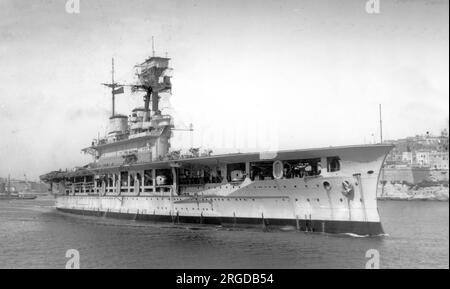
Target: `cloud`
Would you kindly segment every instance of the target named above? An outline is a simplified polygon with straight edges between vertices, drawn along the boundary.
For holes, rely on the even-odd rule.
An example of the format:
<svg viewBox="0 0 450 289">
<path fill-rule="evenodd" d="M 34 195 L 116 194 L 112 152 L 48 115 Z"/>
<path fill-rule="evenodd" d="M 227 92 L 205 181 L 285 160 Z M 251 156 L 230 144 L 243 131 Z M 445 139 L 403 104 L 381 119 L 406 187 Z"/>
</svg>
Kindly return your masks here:
<svg viewBox="0 0 450 289">
<path fill-rule="evenodd" d="M 82 1 L 80 15 L 66 14 L 64 7 L 65 1 L 14 1 L 0 1 L 0 130 L 4 134 L 0 140 L 0 176 L 12 172 L 36 176 L 49 170 L 85 164 L 90 159 L 80 154 L 80 149 L 88 145 L 93 138 L 104 133 L 110 108 L 110 92 L 99 84 L 109 81 L 111 57 L 116 58 L 117 79 L 130 82 L 134 72 L 133 66 L 151 54 L 151 35 L 156 36 L 157 54 L 163 55 L 168 51 L 174 71 L 172 104 L 178 115 L 184 118 L 180 123 L 193 123 L 199 137 L 231 130 L 241 140 L 255 122 L 277 126 L 281 148 L 295 148 L 360 143 L 378 131 L 378 103 L 382 103 L 386 132 L 391 139 L 432 129 L 438 132 L 448 119 L 448 1 L 426 6 L 423 2 L 405 3 L 390 2 L 383 5 L 383 13 L 377 16 L 366 14 L 360 1 L 349 1 L 339 6 L 332 1 L 237 1 L 102 1 L 96 0 Z M 127 115 L 131 109 L 142 104 L 141 94 L 127 94 L 117 97 L 117 110 Z"/>
</svg>

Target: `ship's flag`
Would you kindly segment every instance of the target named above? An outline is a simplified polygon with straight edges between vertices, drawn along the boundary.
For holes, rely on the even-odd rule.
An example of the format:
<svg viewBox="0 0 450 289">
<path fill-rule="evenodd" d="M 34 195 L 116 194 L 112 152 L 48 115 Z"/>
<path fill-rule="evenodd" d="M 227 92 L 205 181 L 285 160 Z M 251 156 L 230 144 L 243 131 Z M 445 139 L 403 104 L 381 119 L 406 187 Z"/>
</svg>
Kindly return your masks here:
<svg viewBox="0 0 450 289">
<path fill-rule="evenodd" d="M 113 93 L 114 94 L 123 94 L 124 92 L 124 87 L 120 87 L 120 88 L 114 90 Z"/>
</svg>

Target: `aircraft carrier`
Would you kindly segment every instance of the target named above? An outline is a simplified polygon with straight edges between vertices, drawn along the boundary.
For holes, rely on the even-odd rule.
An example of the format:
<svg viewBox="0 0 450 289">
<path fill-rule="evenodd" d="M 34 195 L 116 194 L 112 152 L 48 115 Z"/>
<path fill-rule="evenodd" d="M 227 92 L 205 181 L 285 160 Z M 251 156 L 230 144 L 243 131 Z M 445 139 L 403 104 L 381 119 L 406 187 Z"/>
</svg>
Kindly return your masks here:
<svg viewBox="0 0 450 289">
<path fill-rule="evenodd" d="M 349 233 L 363 235 L 379 235 L 384 233 L 378 212 L 376 195 L 381 168 L 391 145 L 365 145 L 289 150 L 269 153 L 245 153 L 214 155 L 210 152 L 202 153 L 197 149 L 191 149 L 189 155 L 171 150 L 170 145 L 174 124 L 172 116 L 161 112 L 159 105 L 161 93 L 171 93 L 172 70 L 169 66 L 170 58 L 151 56 L 138 66 L 138 82 L 131 85 L 116 83 L 113 75 L 111 83 L 104 84 L 112 90 L 112 109 L 107 136 L 95 140 L 82 151 L 92 155 L 92 162 L 81 168 L 63 171 L 54 171 L 42 176 L 41 180 L 51 184 L 51 189 L 56 199 L 56 208 L 64 212 L 98 216 L 183 223 L 215 224 L 224 226 L 255 225 L 265 228 L 279 226 L 307 232 L 334 233 Z M 114 96 L 122 92 L 128 87 L 134 92 L 143 94 L 144 106 L 133 109 L 130 116 L 115 113 Z"/>
</svg>

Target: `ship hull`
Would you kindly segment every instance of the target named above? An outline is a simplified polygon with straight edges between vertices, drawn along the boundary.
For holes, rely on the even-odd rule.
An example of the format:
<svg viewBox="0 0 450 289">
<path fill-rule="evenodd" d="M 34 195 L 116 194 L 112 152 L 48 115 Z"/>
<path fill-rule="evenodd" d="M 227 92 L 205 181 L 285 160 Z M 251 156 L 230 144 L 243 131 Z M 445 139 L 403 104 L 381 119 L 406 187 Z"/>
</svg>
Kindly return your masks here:
<svg viewBox="0 0 450 289">
<path fill-rule="evenodd" d="M 362 146 L 358 147 L 331 148 L 279 153 L 277 159 L 286 159 L 319 158 L 326 168 L 328 156 L 339 156 L 342 166 L 336 171 L 323 169 L 319 174 L 300 177 L 289 177 L 258 179 L 247 177 L 239 182 L 231 182 L 224 179 L 222 183 L 209 183 L 193 185 L 174 184 L 165 188 L 151 187 L 140 186 L 141 182 L 136 181 L 134 186 L 116 187 L 89 187 L 83 184 L 79 187 L 59 185 L 53 187 L 56 198 L 56 207 L 59 211 L 87 215 L 93 215 L 140 220 L 147 220 L 186 223 L 197 223 L 223 225 L 255 225 L 263 227 L 291 227 L 300 231 L 334 233 L 346 233 L 376 236 L 384 233 L 379 216 L 376 198 L 381 166 L 391 146 Z M 120 167 L 117 171 L 131 171 L 139 172 L 152 166 L 159 167 L 165 164 L 158 163 L 132 167 Z M 185 160 L 190 163 L 201 162 L 205 165 L 207 161 L 236 162 L 232 155 L 219 159 Z M 247 171 L 254 159 L 244 159 L 239 154 L 240 162 L 247 162 Z M 182 163 L 178 166 L 188 166 Z"/>
<path fill-rule="evenodd" d="M 186 223 L 197 223 L 221 225 L 254 225 L 262 227 L 280 227 L 289 226 L 301 231 L 331 233 L 350 233 L 360 235 L 376 236 L 384 233 L 379 217 L 376 198 L 377 176 L 374 174 L 354 179 L 355 187 L 352 196 L 345 197 L 341 192 L 342 182 L 352 178 L 340 177 L 261 181 L 252 181 L 248 180 L 238 186 L 233 186 L 229 184 L 207 187 L 194 187 L 184 190 L 184 195 L 160 195 L 156 194 L 140 195 L 119 195 L 107 194 L 103 196 L 93 195 L 73 195 L 56 197 L 56 209 L 65 212 L 86 215 L 102 216 L 127 219 L 171 222 Z M 328 191 L 322 187 L 325 182 L 329 183 L 332 189 Z"/>
<path fill-rule="evenodd" d="M 290 229 L 305 232 L 341 234 L 354 234 L 364 236 L 380 236 L 384 234 L 381 222 L 342 221 L 294 219 L 275 219 L 271 218 L 267 219 L 258 218 L 224 217 L 213 217 L 164 215 L 131 213 L 121 212 L 85 210 L 76 209 L 58 208 L 61 212 L 86 216 L 103 217 L 139 221 L 164 222 L 169 222 L 173 224 L 181 224 L 179 223 L 190 224 L 215 225 L 226 227 L 258 227 L 263 229 L 278 228 Z"/>
</svg>

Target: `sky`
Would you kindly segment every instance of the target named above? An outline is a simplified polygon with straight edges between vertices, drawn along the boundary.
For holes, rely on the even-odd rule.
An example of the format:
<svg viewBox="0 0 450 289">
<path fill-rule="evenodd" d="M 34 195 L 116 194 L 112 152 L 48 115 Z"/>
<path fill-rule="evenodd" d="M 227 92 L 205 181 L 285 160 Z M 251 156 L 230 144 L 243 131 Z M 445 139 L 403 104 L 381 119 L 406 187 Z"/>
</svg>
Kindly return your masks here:
<svg viewBox="0 0 450 289">
<path fill-rule="evenodd" d="M 380 0 L 380 13 L 366 13 L 366 0 L 257 1 L 173 0 L 156 1 L 140 0 L 80 0 L 80 13 L 67 13 L 65 0 L 0 0 L 0 176 L 27 177 L 32 180 L 49 171 L 83 165 L 91 159 L 79 151 L 89 145 L 94 138 L 105 135 L 111 107 L 110 91 L 99 84 L 111 80 L 111 57 L 115 59 L 116 77 L 120 82 L 133 82 L 134 66 L 152 54 L 152 35 L 155 40 L 156 55 L 171 57 L 173 93 L 168 100 L 178 128 L 187 128 L 191 122 L 195 132 L 175 131 L 172 143 L 174 149 L 196 146 L 212 148 L 216 153 L 276 149 L 295 149 L 379 142 L 379 104 L 382 105 L 384 139 L 395 139 L 430 132 L 437 135 L 449 123 L 449 1 L 396 1 Z M 142 105 L 142 95 L 127 92 L 117 97 L 117 111 L 128 115 L 131 109 Z"/>
</svg>

